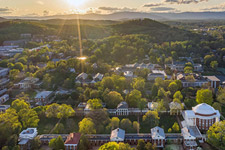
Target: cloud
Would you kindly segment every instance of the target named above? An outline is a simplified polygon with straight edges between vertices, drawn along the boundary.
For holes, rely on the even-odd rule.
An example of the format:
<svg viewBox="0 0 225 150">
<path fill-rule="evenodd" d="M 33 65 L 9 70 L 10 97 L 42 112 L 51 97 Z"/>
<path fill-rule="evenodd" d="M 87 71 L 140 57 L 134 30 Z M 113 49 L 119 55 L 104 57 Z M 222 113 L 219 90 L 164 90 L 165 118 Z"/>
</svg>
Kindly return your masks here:
<svg viewBox="0 0 225 150">
<path fill-rule="evenodd" d="M 167 7 L 154 7 L 156 8 L 151 8 L 152 11 L 176 11 L 176 9 L 175 8 Z"/>
<path fill-rule="evenodd" d="M 146 4 L 142 7 L 155 7 L 163 5 L 163 3 L 148 3 L 150 4 Z"/>
<path fill-rule="evenodd" d="M 3 8 L 0 8 L 0 14 L 8 14 L 12 13 L 13 10 L 7 7 Z"/>
<path fill-rule="evenodd" d="M 200 10 L 209 11 L 221 11 L 225 10 L 225 3 L 222 3 L 222 4 L 215 6 L 207 8 L 202 9 Z"/>
<path fill-rule="evenodd" d="M 209 0 L 165 0 L 166 3 L 179 4 L 188 4 L 195 3 L 196 4 L 202 2 L 206 2 Z"/>
<path fill-rule="evenodd" d="M 121 8 L 115 7 L 100 7 L 97 9 L 110 12 L 114 12 L 127 11 L 135 11 L 138 9 L 134 8 L 130 8 L 126 7 Z"/>
<path fill-rule="evenodd" d="M 49 15 L 49 11 L 45 10 L 43 12 L 43 16 L 48 16 Z"/>
<path fill-rule="evenodd" d="M 40 1 L 36 1 L 36 3 L 40 5 L 44 5 L 44 2 L 39 0 Z"/>
</svg>

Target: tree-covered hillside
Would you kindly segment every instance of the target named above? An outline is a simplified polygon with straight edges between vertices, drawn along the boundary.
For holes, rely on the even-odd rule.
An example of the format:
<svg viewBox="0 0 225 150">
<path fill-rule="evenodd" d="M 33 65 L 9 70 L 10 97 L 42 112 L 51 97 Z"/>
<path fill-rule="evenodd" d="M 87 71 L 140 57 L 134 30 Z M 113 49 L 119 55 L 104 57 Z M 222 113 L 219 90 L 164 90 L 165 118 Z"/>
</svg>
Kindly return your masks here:
<svg viewBox="0 0 225 150">
<path fill-rule="evenodd" d="M 155 42 L 161 43 L 167 41 L 181 41 L 189 39 L 190 37 L 199 39 L 199 36 L 188 31 L 185 31 L 177 28 L 173 28 L 168 25 L 155 21 L 148 19 L 140 19 L 136 20 L 132 20 L 123 22 L 113 21 L 102 21 L 82 20 L 80 21 L 81 25 L 81 31 L 83 39 L 100 39 L 114 35 L 144 34 L 147 35 L 155 39 Z M 14 20 L 12 21 L 0 22 L 0 44 L 5 40 L 12 40 L 19 39 L 21 33 L 41 34 L 46 35 L 57 35 L 64 39 L 72 36 L 77 37 L 77 20 L 40 20 L 42 21 L 32 20 L 28 21 L 28 20 Z"/>
</svg>

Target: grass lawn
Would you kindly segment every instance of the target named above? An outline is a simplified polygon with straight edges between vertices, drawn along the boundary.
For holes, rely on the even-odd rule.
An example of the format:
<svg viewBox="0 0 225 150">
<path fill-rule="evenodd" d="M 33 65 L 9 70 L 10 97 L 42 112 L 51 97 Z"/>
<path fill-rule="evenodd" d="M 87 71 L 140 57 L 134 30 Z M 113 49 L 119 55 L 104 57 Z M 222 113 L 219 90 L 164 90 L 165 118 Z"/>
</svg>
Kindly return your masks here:
<svg viewBox="0 0 225 150">
<path fill-rule="evenodd" d="M 165 132 L 167 133 L 169 128 L 171 128 L 176 121 L 177 123 L 177 120 L 175 116 L 171 116 L 171 115 L 167 113 L 162 113 L 164 114 L 159 114 L 160 119 L 159 122 L 159 126 L 163 128 L 164 128 Z M 142 123 L 142 119 L 141 115 L 139 119 L 140 123 L 140 133 L 150 133 L 150 128 Z M 130 119 L 131 122 L 136 121 L 137 121 L 137 116 L 129 116 L 125 117 L 119 117 L 120 121 L 124 118 L 126 118 Z"/>
<path fill-rule="evenodd" d="M 165 149 L 168 150 L 166 149 L 171 150 L 183 150 L 183 146 L 182 145 L 172 144 L 168 144 L 170 145 L 166 145 Z"/>
<path fill-rule="evenodd" d="M 78 132 L 79 129 L 78 124 L 82 119 L 83 118 L 80 118 L 76 116 L 76 117 L 69 118 L 67 119 L 62 119 L 61 121 L 59 126 L 58 124 L 58 128 L 55 128 L 57 129 L 52 132 L 56 134 L 59 133 L 64 134 L 68 134 L 72 132 Z M 38 127 L 38 133 L 41 134 L 49 134 L 52 129 L 56 126 L 58 121 L 60 120 L 56 118 L 50 118 L 42 117 L 39 122 Z"/>
<path fill-rule="evenodd" d="M 159 125 L 160 127 L 164 128 L 165 133 L 167 133 L 169 128 L 173 128 L 172 127 L 175 122 L 177 122 L 176 116 L 173 116 L 167 113 L 162 113 L 164 114 L 160 114 L 160 118 Z"/>
</svg>

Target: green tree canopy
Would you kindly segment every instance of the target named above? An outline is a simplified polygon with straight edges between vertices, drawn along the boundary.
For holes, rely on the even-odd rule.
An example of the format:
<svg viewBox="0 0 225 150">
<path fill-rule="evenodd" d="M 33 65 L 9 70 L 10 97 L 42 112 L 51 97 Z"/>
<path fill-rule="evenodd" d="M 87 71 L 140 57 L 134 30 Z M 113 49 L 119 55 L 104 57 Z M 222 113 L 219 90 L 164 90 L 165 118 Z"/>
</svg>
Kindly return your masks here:
<svg viewBox="0 0 225 150">
<path fill-rule="evenodd" d="M 139 102 L 142 96 L 141 92 L 137 90 L 134 90 L 130 92 L 126 97 L 126 102 L 128 103 L 129 107 L 133 107 L 134 108 L 138 106 L 138 102 Z"/>
<path fill-rule="evenodd" d="M 112 91 L 110 92 L 104 96 L 104 101 L 105 101 L 108 108 L 116 108 L 119 103 L 123 101 L 123 98 L 120 93 L 119 93 L 115 91 Z"/>
<path fill-rule="evenodd" d="M 206 104 L 212 105 L 213 99 L 212 91 L 208 89 L 200 89 L 202 90 L 198 90 L 197 93 L 196 98 L 196 102 L 199 104 L 204 103 L 208 103 Z"/>
<path fill-rule="evenodd" d="M 100 99 L 91 99 L 89 100 L 88 100 L 87 104 L 89 105 L 90 109 L 101 109 L 102 107 L 102 103 Z"/>
<path fill-rule="evenodd" d="M 212 125 L 207 132 L 207 138 L 208 136 L 207 140 L 208 142 L 219 149 L 225 149 L 225 121 L 220 121 L 222 122 L 218 122 Z"/>
<path fill-rule="evenodd" d="M 154 111 L 148 111 L 143 117 L 143 123 L 148 126 L 150 127 L 148 128 L 154 128 L 152 127 L 158 126 L 159 122 L 159 118 L 160 119 L 158 115 L 158 112 Z"/>
<path fill-rule="evenodd" d="M 96 132 L 95 125 L 92 120 L 91 118 L 84 118 L 83 120 L 79 122 L 79 132 L 85 134 L 95 134 Z"/>
</svg>

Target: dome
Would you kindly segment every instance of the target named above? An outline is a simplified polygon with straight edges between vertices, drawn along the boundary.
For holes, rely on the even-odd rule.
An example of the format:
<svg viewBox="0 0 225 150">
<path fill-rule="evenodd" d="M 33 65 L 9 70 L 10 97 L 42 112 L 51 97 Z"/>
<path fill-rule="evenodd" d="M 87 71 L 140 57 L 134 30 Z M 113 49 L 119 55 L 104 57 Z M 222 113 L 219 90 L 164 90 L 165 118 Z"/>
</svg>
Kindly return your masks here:
<svg viewBox="0 0 225 150">
<path fill-rule="evenodd" d="M 192 110 L 196 113 L 206 115 L 208 115 L 216 113 L 215 109 L 209 105 L 205 103 L 201 103 L 203 104 L 200 104 L 192 108 Z"/>
</svg>

